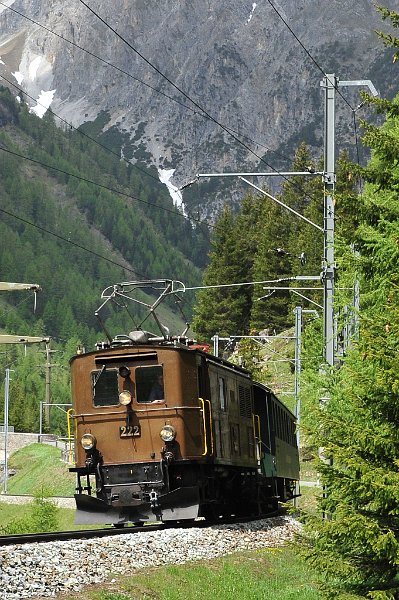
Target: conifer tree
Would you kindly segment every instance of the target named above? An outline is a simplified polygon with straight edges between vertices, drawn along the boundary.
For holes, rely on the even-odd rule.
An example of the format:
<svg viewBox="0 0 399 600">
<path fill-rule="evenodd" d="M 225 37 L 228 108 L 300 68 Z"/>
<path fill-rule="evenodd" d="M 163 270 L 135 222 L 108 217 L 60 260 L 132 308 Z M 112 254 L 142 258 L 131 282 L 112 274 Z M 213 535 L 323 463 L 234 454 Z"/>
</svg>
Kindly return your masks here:
<svg viewBox="0 0 399 600">
<path fill-rule="evenodd" d="M 286 210 L 273 201 L 265 198 L 260 219 L 258 248 L 254 259 L 253 276 L 255 281 L 269 281 L 273 282 L 281 277 L 288 277 L 291 272 L 289 257 L 285 250 L 288 239 L 290 221 L 286 214 Z M 254 285 L 251 319 L 251 326 L 256 333 L 266 328 L 277 332 L 283 330 L 289 323 L 288 311 L 289 297 L 288 293 L 284 291 L 271 293 L 264 289 L 264 284 Z"/>
<path fill-rule="evenodd" d="M 257 216 L 259 212 L 259 201 L 249 194 L 244 200 L 240 214 L 235 218 L 230 209 L 225 207 L 215 226 L 210 257 L 210 262 L 205 272 L 203 281 L 205 286 L 239 283 L 251 280 L 254 249 L 255 244 L 254 238 L 257 227 Z M 197 336 L 204 340 L 209 340 L 215 334 L 223 336 L 245 334 L 248 328 L 251 300 L 251 294 L 244 286 L 237 287 L 213 288 L 203 290 L 198 294 L 198 298 L 194 313 L 193 328 Z"/>
<path fill-rule="evenodd" d="M 367 181 L 363 195 L 357 199 L 361 210 L 356 242 L 361 254 L 360 262 L 362 277 L 362 304 L 360 338 L 329 386 L 329 400 L 317 413 L 317 430 L 313 432 L 315 444 L 324 448 L 324 454 L 332 459 L 330 464 L 321 464 L 322 478 L 328 492 L 321 505 L 329 519 L 309 518 L 307 532 L 311 558 L 327 577 L 331 597 L 351 597 L 351 593 L 377 600 L 392 600 L 399 597 L 399 374 L 397 366 L 399 347 L 399 201 L 399 100 L 398 96 L 394 101 L 368 99 L 387 118 L 382 128 L 365 123 L 365 141 L 372 150 L 372 158 L 366 168 L 352 168 Z M 393 26 L 399 27 L 399 15 L 381 8 L 383 16 L 390 19 Z M 383 35 L 383 39 L 395 48 L 399 48 L 399 38 Z"/>
</svg>

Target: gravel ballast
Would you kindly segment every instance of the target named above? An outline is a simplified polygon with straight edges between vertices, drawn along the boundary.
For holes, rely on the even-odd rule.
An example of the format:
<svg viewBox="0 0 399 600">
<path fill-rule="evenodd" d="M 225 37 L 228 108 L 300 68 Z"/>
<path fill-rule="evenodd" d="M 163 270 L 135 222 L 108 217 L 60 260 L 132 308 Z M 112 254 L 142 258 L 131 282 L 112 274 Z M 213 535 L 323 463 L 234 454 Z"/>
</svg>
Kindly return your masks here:
<svg viewBox="0 0 399 600">
<path fill-rule="evenodd" d="M 130 574 L 141 569 L 168 564 L 182 564 L 188 561 L 214 558 L 239 551 L 281 546 L 291 541 L 301 526 L 294 518 L 283 516 L 241 524 L 215 526 L 206 528 L 172 529 L 154 532 L 145 532 L 85 540 L 76 540 L 8 546 L 0 548 L 0 600 L 13 600 L 38 596 L 56 597 L 59 593 L 76 592 L 91 584 L 98 584 L 110 578 L 113 573 Z"/>
</svg>

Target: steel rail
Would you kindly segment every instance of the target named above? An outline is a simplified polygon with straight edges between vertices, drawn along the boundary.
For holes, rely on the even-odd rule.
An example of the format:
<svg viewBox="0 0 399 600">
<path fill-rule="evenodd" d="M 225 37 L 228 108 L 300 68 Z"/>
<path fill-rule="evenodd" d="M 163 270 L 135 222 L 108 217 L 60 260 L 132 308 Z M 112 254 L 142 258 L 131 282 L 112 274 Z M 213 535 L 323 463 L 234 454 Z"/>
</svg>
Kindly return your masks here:
<svg viewBox="0 0 399 600">
<path fill-rule="evenodd" d="M 53 532 L 29 534 L 17 534 L 0 536 L 0 547 L 15 545 L 23 545 L 31 543 L 45 543 L 55 541 L 62 541 L 99 538 L 147 532 L 153 532 L 177 528 L 191 528 L 195 527 L 199 528 L 210 527 L 240 523 L 247 523 L 258 520 L 284 515 L 287 510 L 283 508 L 279 508 L 278 510 L 260 515 L 246 516 L 233 516 L 226 518 L 183 521 L 175 521 L 139 526 L 132 526 L 112 527 L 101 529 L 96 529 L 73 531 Z"/>
<path fill-rule="evenodd" d="M 73 531 L 54 532 L 0 536 L 0 546 L 28 544 L 29 543 L 38 543 L 56 541 L 65 541 L 75 539 L 88 539 L 98 537 L 108 537 L 113 535 L 117 535 L 147 531 L 156 531 L 166 528 L 162 522 L 156 525 L 139 526 L 129 527 L 96 529 Z"/>
</svg>

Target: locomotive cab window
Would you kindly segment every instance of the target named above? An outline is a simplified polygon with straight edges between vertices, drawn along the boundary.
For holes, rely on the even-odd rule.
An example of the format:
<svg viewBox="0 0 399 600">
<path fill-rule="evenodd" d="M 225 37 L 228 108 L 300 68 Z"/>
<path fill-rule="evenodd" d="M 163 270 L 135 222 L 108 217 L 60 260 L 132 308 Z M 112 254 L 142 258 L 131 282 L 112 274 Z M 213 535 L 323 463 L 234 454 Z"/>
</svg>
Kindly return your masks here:
<svg viewBox="0 0 399 600">
<path fill-rule="evenodd" d="M 136 391 L 137 402 L 142 403 L 150 403 L 164 401 L 165 396 L 164 391 L 163 370 L 163 366 L 153 366 L 149 367 L 139 367 L 135 369 Z"/>
<path fill-rule="evenodd" d="M 100 369 L 91 372 L 93 403 L 95 407 L 112 406 L 119 405 L 118 373 L 117 369 L 106 369 L 104 364 Z"/>
</svg>

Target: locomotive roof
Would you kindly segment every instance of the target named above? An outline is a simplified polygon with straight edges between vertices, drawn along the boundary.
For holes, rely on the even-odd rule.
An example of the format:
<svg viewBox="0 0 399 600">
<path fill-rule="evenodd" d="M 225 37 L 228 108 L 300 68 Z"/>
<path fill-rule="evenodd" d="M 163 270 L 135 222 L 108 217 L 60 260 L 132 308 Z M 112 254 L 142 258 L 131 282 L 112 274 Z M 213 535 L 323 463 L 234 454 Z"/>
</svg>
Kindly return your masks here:
<svg viewBox="0 0 399 600">
<path fill-rule="evenodd" d="M 70 364 L 76 359 L 80 357 L 93 355 L 98 356 L 104 355 L 109 356 L 118 356 L 125 357 L 129 354 L 138 354 L 153 351 L 170 351 L 196 353 L 201 355 L 208 361 L 230 369 L 250 378 L 250 372 L 246 369 L 227 360 L 213 355 L 198 348 L 192 348 L 184 344 L 157 344 L 152 343 L 148 344 L 130 344 L 104 347 L 88 352 L 78 353 L 69 360 Z"/>
<path fill-rule="evenodd" d="M 256 381 L 253 381 L 253 385 L 266 391 L 271 394 L 276 402 L 287 412 L 295 419 L 297 419 L 295 415 L 280 398 L 278 398 L 271 388 L 270 388 L 264 384 Z"/>
<path fill-rule="evenodd" d="M 217 357 L 198 348 L 192 348 L 186 344 L 178 343 L 172 343 L 168 344 L 162 343 L 133 344 L 120 344 L 116 346 L 109 346 L 97 349 L 89 352 L 79 353 L 73 356 L 70 360 L 70 364 L 77 358 L 91 356 L 121 356 L 121 358 L 134 354 L 136 355 L 159 351 L 168 351 L 196 353 L 202 355 L 207 362 L 219 365 L 227 369 L 241 374 L 251 380 L 251 375 L 248 370 L 225 359 Z M 272 389 L 262 383 L 252 380 L 253 385 L 271 394 L 277 403 L 294 418 L 296 418 L 292 411 L 276 396 Z"/>
</svg>

